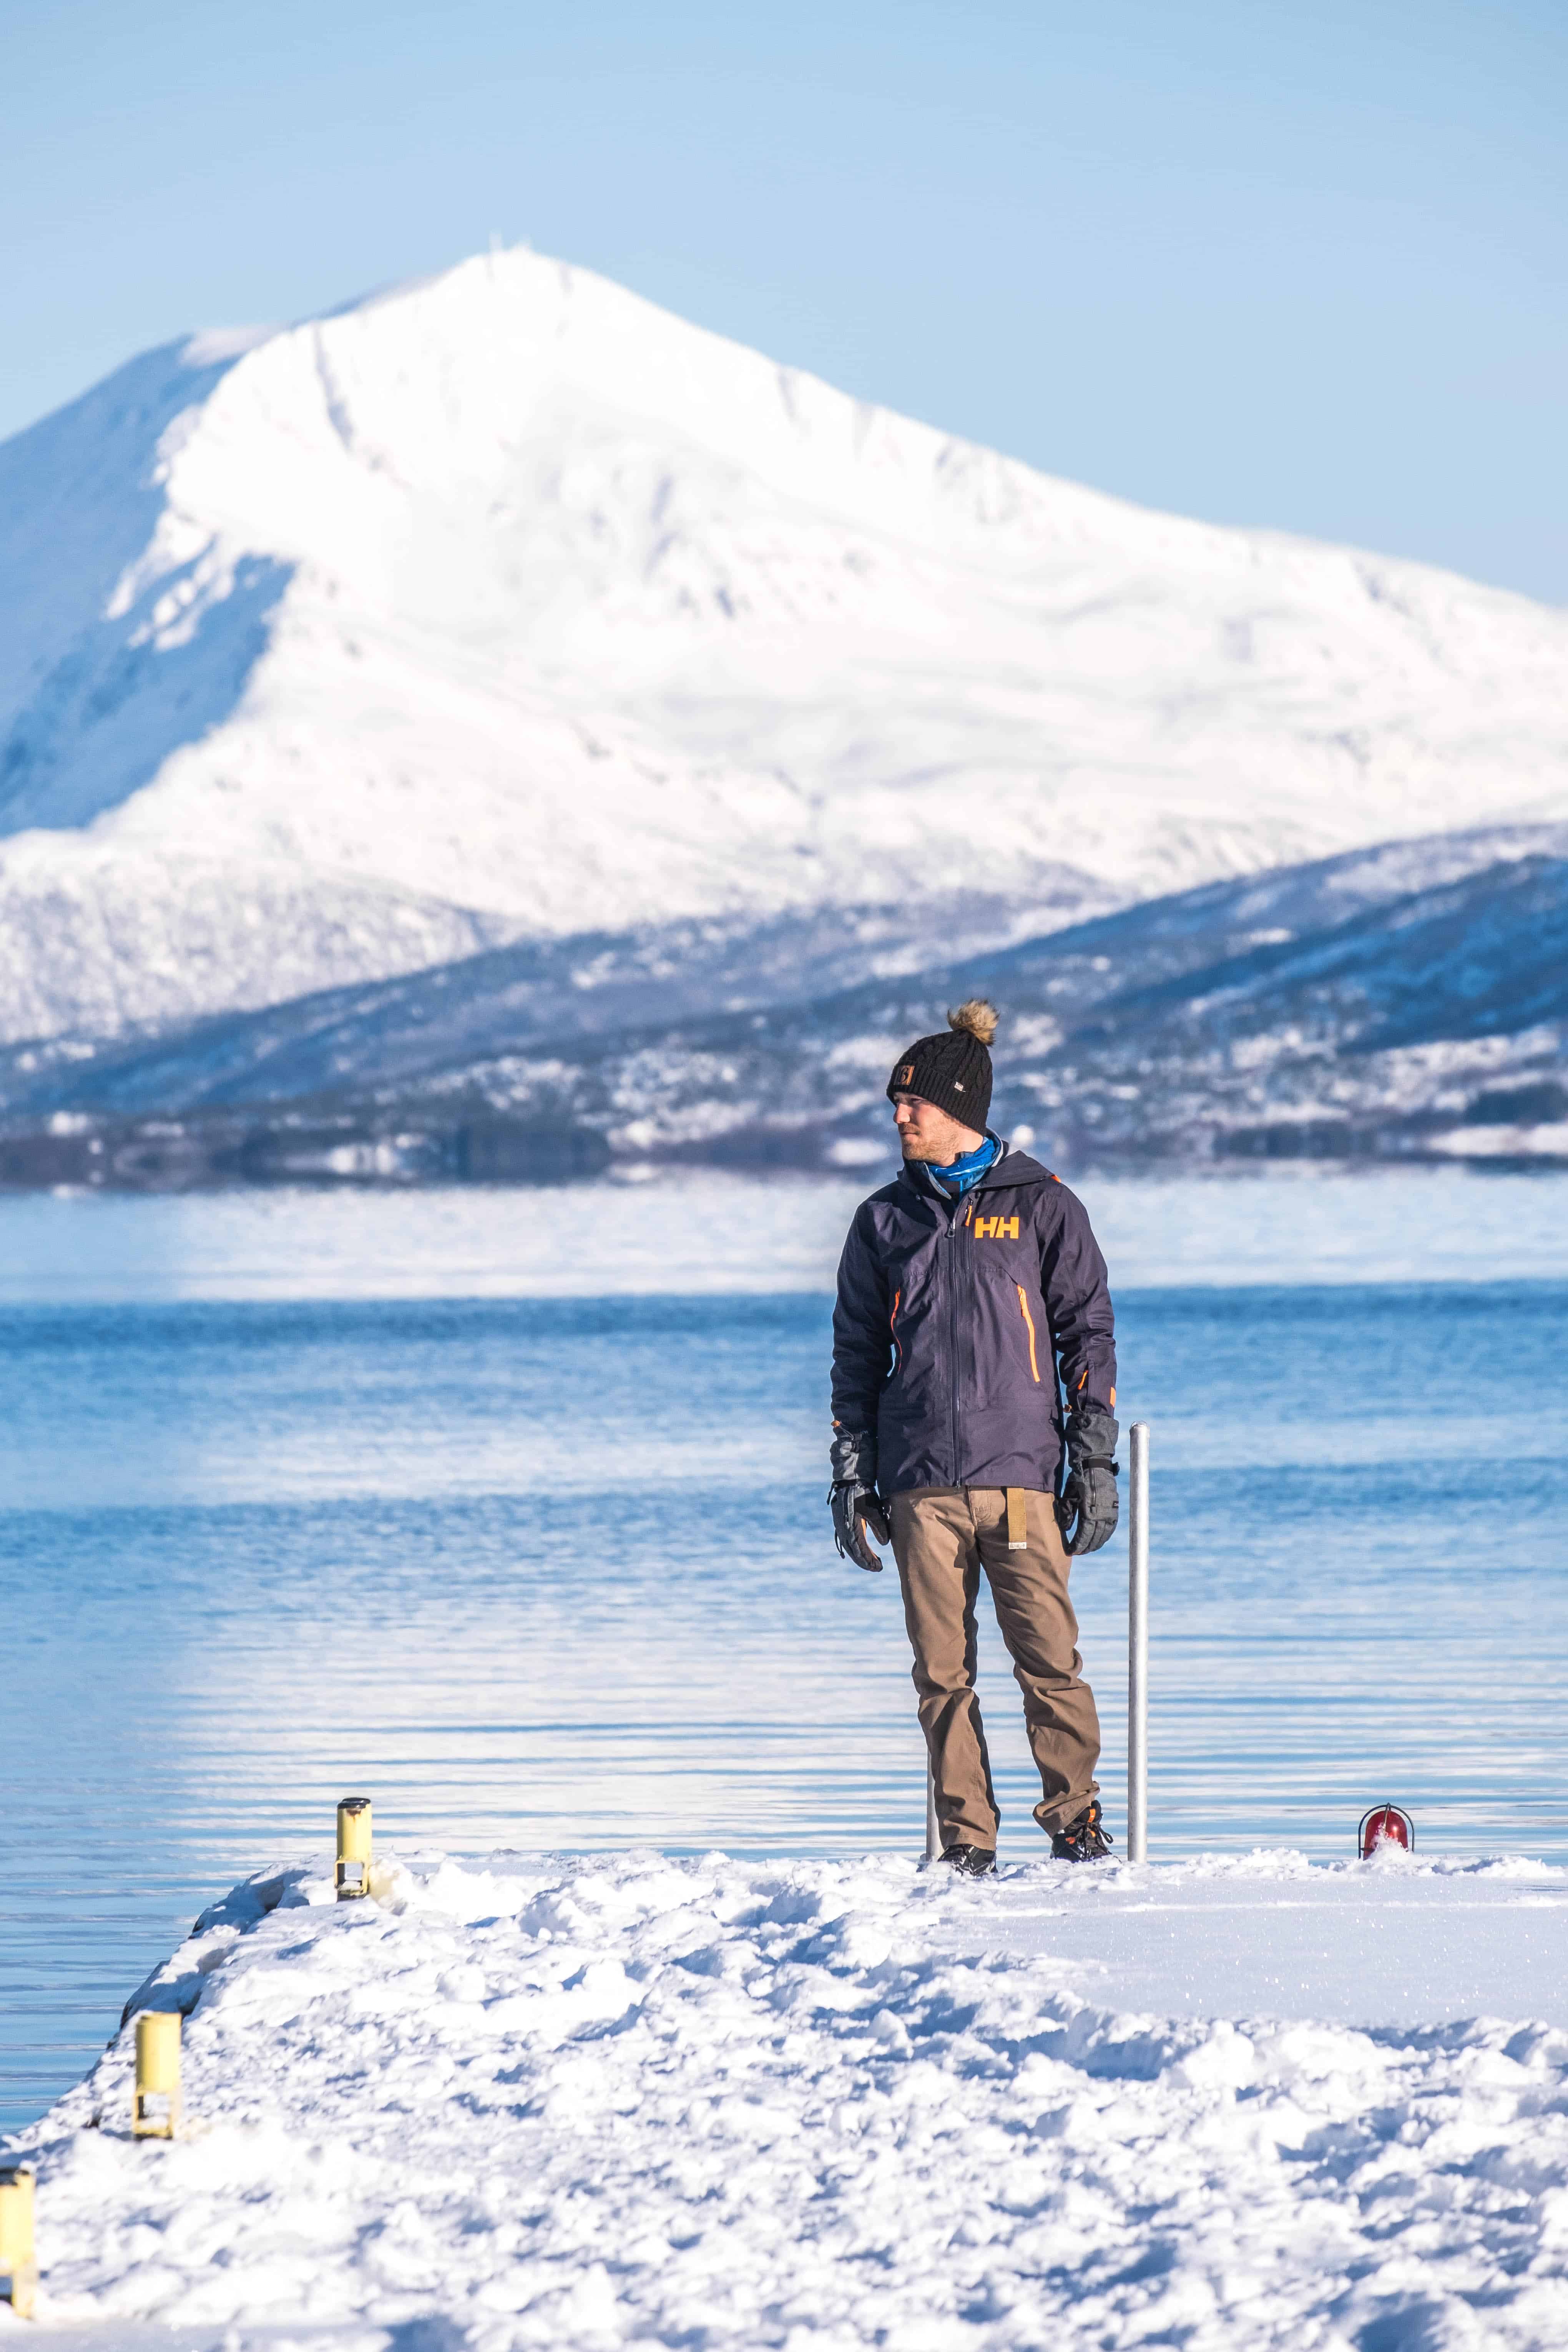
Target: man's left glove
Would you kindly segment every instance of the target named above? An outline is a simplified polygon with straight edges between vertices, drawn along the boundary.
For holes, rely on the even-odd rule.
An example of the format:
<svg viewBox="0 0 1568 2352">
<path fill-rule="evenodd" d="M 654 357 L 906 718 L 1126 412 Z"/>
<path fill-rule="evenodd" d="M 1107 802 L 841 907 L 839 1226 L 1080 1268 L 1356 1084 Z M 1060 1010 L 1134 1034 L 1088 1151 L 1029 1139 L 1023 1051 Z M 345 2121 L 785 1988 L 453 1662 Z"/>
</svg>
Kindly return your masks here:
<svg viewBox="0 0 1568 2352">
<path fill-rule="evenodd" d="M 884 1563 L 867 1539 L 868 1535 L 885 1546 L 890 1543 L 890 1529 L 876 1492 L 874 1444 L 869 1436 L 836 1430 L 831 1448 L 833 1483 L 829 1496 L 837 1550 L 867 1571 L 880 1572 Z"/>
<path fill-rule="evenodd" d="M 1116 1481 L 1119 1466 L 1113 1459 L 1120 1426 L 1113 1414 L 1091 1404 L 1070 1412 L 1065 1431 L 1069 1472 L 1058 1507 L 1067 1549 L 1074 1557 L 1101 1549 L 1115 1531 L 1119 1521 L 1119 1499 Z"/>
</svg>

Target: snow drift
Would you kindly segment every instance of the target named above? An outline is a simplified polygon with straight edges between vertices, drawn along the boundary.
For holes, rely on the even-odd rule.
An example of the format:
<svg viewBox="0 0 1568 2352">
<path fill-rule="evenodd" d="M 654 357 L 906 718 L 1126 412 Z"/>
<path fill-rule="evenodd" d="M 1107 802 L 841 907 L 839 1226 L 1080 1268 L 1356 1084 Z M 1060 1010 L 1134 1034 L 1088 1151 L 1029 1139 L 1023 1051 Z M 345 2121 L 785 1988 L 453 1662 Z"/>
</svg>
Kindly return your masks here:
<svg viewBox="0 0 1568 2352">
<path fill-rule="evenodd" d="M 381 1872 L 379 1901 L 341 1906 L 309 1864 L 259 1875 L 201 1917 L 190 1940 L 130 2004 L 185 2011 L 186 2133 L 171 2146 L 130 2140 L 131 2029 L 81 2086 L 23 2137 L 39 2168 L 40 2323 L 68 2347 L 178 2340 L 187 2352 L 353 2345 L 361 2352 L 509 2352 L 641 2345 L 956 2352 L 1173 2342 L 1226 2352 L 1422 2346 L 1534 2352 L 1568 2336 L 1568 2033 L 1521 2006 L 1539 1992 L 1560 2011 L 1564 1874 L 1536 1863 L 1313 1868 L 1292 1853 L 1089 1873 L 1041 1862 L 974 1891 L 893 1859 L 762 1864 L 640 1854 L 612 1861 L 426 1861 Z M 1483 1985 L 1489 2016 L 1443 2006 Z"/>
<path fill-rule="evenodd" d="M 1060 903 L 1063 866 L 1083 877 L 1086 908 L 1402 835 L 1568 814 L 1563 694 L 1568 616 L 1420 566 L 1142 512 L 870 406 L 675 319 L 591 275 L 522 251 L 490 256 L 285 331 L 201 338 L 148 354 L 0 450 L 0 901 L 6 1036 L 113 1030 L 409 970 L 496 942 L 718 915 L 755 917 L 941 888 Z"/>
</svg>

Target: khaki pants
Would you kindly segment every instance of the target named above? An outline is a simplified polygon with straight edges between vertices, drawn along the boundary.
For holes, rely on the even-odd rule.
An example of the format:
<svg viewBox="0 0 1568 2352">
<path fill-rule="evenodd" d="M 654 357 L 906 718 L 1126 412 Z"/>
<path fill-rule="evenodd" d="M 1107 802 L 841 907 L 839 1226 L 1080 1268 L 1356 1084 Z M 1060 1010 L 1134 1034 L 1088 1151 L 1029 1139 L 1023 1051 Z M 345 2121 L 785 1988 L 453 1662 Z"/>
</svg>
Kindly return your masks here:
<svg viewBox="0 0 1568 2352">
<path fill-rule="evenodd" d="M 1077 1620 L 1068 1595 L 1069 1566 L 1049 1493 L 1025 1493 L 1026 1549 L 1010 1551 L 1004 1489 L 930 1487 L 905 1490 L 891 1497 L 891 1532 L 914 1662 L 913 1676 L 933 1780 L 943 1848 L 961 1843 L 994 1850 L 999 1818 L 975 1689 L 976 1605 L 982 1568 L 990 1584 L 996 1616 L 1023 1696 L 1027 1737 L 1045 1791 L 1034 1817 L 1047 1833 L 1066 1826 L 1095 1793 L 1100 1735 L 1093 1695 L 1080 1677 Z"/>
</svg>

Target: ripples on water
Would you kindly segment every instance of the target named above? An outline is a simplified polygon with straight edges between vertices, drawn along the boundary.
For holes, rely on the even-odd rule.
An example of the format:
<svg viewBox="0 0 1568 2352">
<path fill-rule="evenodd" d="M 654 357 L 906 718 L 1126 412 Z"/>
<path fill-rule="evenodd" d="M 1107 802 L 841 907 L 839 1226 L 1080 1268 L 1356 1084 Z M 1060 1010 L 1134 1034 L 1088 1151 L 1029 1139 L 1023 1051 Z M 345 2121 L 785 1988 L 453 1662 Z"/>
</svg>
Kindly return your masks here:
<svg viewBox="0 0 1568 2352">
<path fill-rule="evenodd" d="M 214 1894 L 275 1854 L 330 1841 L 336 1796 L 369 1790 L 384 1843 L 817 1853 L 921 1844 L 924 1791 L 895 1578 L 868 1579 L 835 1559 L 823 1497 L 827 1299 L 803 1295 L 22 1306 L 0 1310 L 4 1459 L 0 2126 L 24 2121 L 90 2063 L 130 1990 Z M 1387 1794 L 1412 1807 L 1426 1851 L 1521 1850 L 1565 1860 L 1563 1578 L 1568 1522 L 1565 1284 L 1123 1291 L 1122 1412 L 1154 1425 L 1152 1851 L 1290 1842 L 1321 1855 L 1346 1853 L 1361 1810 Z M 1124 1549 L 1075 1570 L 1086 1659 L 1106 1720 L 1105 1784 L 1120 1833 L 1124 1731 Z M 1038 1853 L 1016 1695 L 993 1631 L 982 1659 L 1007 1856 Z"/>
</svg>

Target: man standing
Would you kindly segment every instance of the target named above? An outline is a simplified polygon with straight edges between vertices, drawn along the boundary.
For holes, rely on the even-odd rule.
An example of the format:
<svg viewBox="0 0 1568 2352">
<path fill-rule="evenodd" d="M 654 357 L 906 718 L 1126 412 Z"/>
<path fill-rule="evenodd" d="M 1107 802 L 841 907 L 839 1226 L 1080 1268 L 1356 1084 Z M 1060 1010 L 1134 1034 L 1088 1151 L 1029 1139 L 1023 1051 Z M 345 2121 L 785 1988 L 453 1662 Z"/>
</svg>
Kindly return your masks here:
<svg viewBox="0 0 1568 2352">
<path fill-rule="evenodd" d="M 835 1320 L 831 1508 L 839 1552 L 868 1570 L 883 1566 L 868 1538 L 891 1543 L 900 1575 L 945 1862 L 972 1875 L 994 1869 L 998 1814 L 975 1688 L 976 1601 L 983 1569 L 1022 1693 L 1029 1743 L 1044 1788 L 1035 1815 L 1058 1858 L 1089 1862 L 1110 1852 L 1094 1777 L 1100 1744 L 1094 1696 L 1081 1678 L 1068 1556 L 1099 1549 L 1118 1521 L 1113 1322 L 1105 1265 L 1082 1204 L 1047 1169 L 989 1132 L 994 1008 L 974 1000 L 950 1013 L 948 1032 L 919 1039 L 897 1062 L 888 1087 L 905 1163 L 901 1174 L 859 1207 L 842 1254 Z"/>
</svg>

